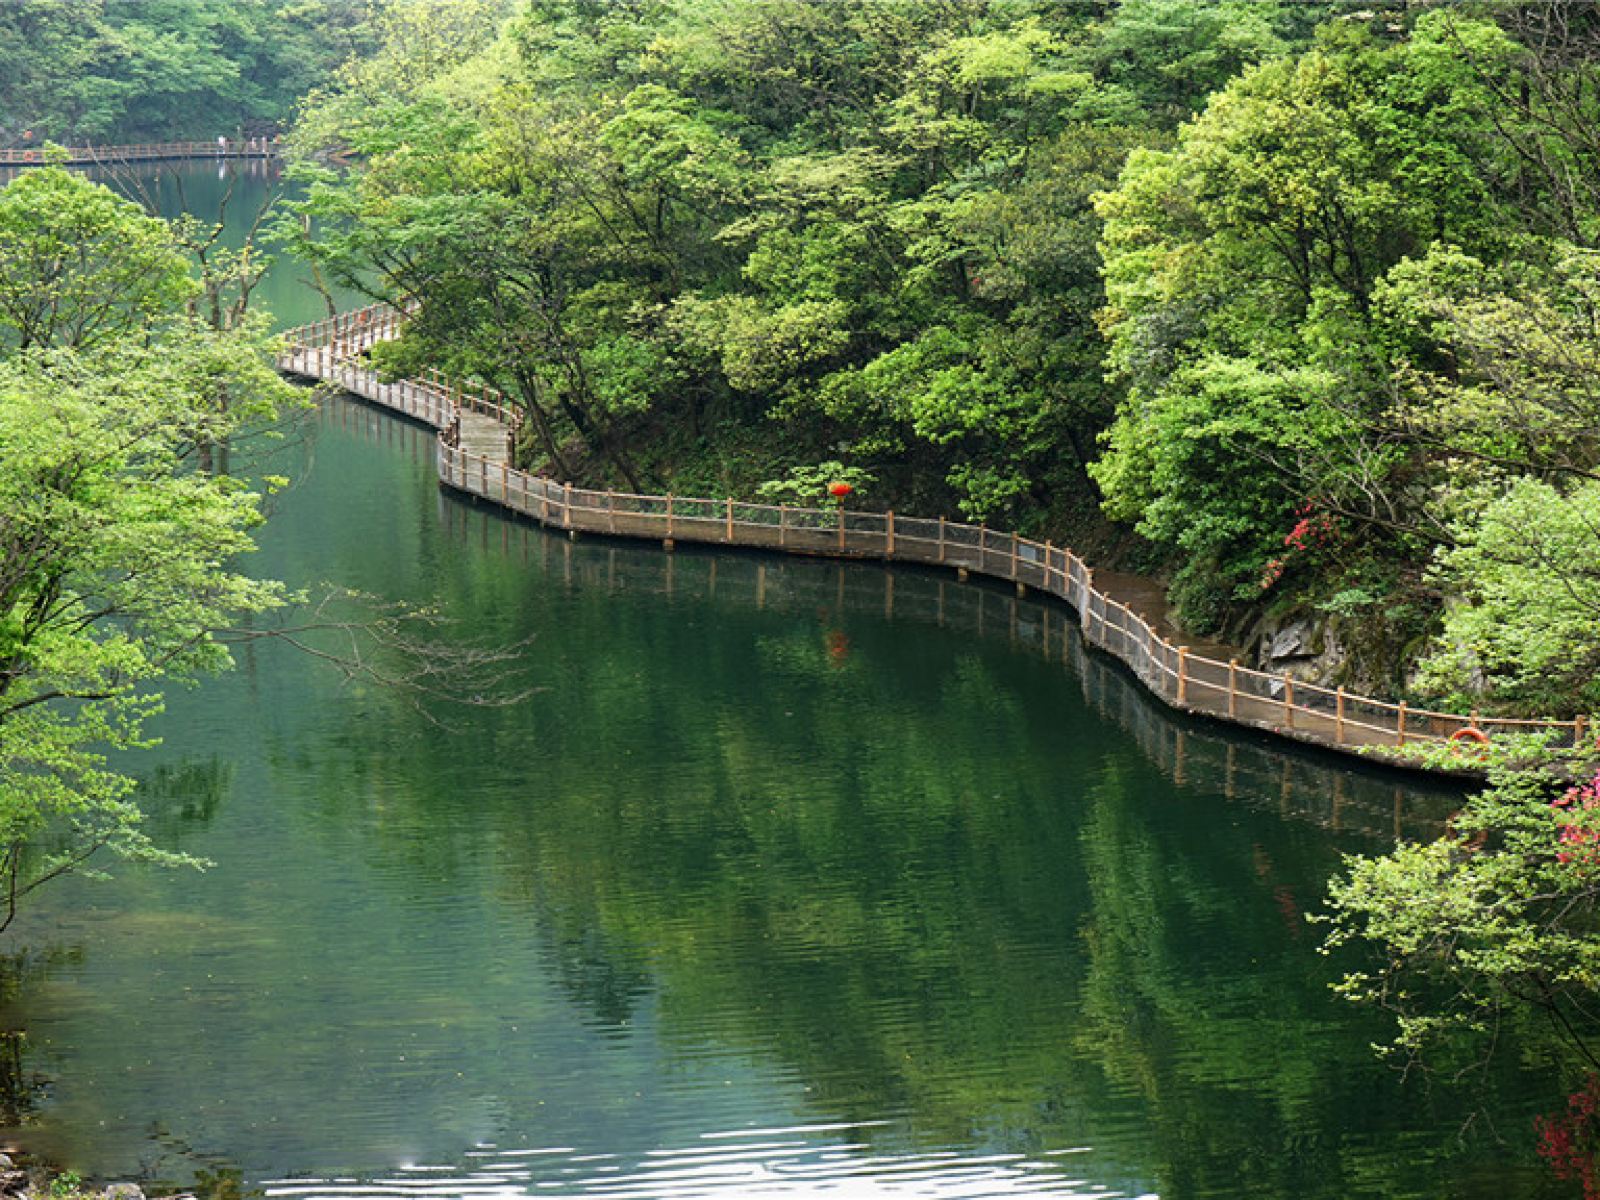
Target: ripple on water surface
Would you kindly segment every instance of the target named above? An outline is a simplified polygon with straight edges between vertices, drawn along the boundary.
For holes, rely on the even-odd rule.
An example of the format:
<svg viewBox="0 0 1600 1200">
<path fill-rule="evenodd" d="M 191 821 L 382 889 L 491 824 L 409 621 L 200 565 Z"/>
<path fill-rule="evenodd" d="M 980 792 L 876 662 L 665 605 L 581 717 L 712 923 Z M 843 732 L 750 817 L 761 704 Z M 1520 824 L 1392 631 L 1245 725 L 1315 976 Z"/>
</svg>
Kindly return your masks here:
<svg viewBox="0 0 1600 1200">
<path fill-rule="evenodd" d="M 1069 1164 L 1084 1150 L 1062 1149 L 1037 1153 L 877 1152 L 849 1135 L 893 1123 L 881 1121 L 856 1124 L 830 1123 L 703 1133 L 696 1142 L 627 1159 L 611 1153 L 582 1153 L 573 1147 L 506 1149 L 483 1145 L 469 1152 L 462 1164 L 443 1166 L 408 1165 L 393 1175 L 366 1180 L 276 1179 L 262 1183 L 266 1196 L 313 1200 L 371 1197 L 425 1197 L 502 1198 L 546 1194 L 579 1196 L 605 1200 L 691 1200 L 695 1198 L 840 1196 L 870 1198 L 930 1197 L 1049 1196 L 1100 1200 L 1137 1195 L 1075 1178 Z"/>
</svg>

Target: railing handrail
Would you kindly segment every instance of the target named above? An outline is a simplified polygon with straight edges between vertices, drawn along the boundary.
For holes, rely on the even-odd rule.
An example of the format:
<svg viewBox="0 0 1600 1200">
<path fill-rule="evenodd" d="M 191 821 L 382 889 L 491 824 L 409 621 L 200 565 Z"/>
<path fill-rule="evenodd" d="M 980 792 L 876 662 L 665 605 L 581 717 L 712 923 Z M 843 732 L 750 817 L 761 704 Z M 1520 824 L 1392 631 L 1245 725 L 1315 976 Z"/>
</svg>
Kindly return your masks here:
<svg viewBox="0 0 1600 1200">
<path fill-rule="evenodd" d="M 491 386 L 450 381 L 431 368 L 421 378 L 384 384 L 374 371 L 353 361 L 358 353 L 397 334 L 403 312 L 380 303 L 283 332 L 288 349 L 279 363 L 287 370 L 346 383 L 358 393 L 427 421 L 440 430 L 439 467 L 442 482 L 559 527 L 605 533 L 698 540 L 809 553 L 945 564 L 1039 588 L 1075 606 L 1086 640 L 1122 660 L 1152 692 L 1175 707 L 1345 750 L 1419 742 L 1446 743 L 1463 730 L 1550 730 L 1582 740 L 1586 718 L 1563 720 L 1448 713 L 1377 699 L 1198 654 L 1156 632 L 1144 617 L 1094 585 L 1094 570 L 1070 549 L 981 525 L 883 512 L 768 504 L 724 498 L 640 494 L 581 488 L 522 471 L 459 445 L 461 403 L 515 429 L 522 421 L 512 402 Z M 1192 693 L 1198 689 L 1222 695 L 1227 703 L 1201 704 Z M 1349 737 L 1351 732 L 1376 734 L 1389 741 Z M 423 411 L 412 402 L 419 394 L 429 402 Z"/>
<path fill-rule="evenodd" d="M 39 166 L 58 162 L 67 165 L 191 158 L 276 157 L 282 152 L 281 138 L 261 136 L 250 138 L 222 138 L 114 145 L 48 146 L 13 148 L 0 148 L 0 167 Z"/>
</svg>

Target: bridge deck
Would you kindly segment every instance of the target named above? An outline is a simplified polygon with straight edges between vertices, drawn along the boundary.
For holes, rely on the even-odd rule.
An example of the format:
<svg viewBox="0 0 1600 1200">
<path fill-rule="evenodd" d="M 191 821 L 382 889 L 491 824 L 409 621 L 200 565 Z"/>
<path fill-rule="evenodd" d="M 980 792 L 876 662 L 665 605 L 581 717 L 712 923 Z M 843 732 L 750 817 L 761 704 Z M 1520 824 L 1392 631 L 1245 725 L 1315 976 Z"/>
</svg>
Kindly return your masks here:
<svg viewBox="0 0 1600 1200">
<path fill-rule="evenodd" d="M 1068 549 L 983 527 L 882 513 L 751 504 L 733 500 L 638 495 L 576 488 L 512 468 L 508 446 L 519 419 L 513 406 L 486 387 L 464 387 L 429 371 L 424 379 L 384 382 L 358 357 L 373 344 L 398 333 L 400 314 L 375 307 L 293 331 L 278 365 L 285 371 L 326 381 L 460 437 L 441 436 L 437 463 L 441 482 L 553 527 L 608 535 L 767 549 L 790 553 L 903 561 L 976 572 L 1058 597 L 1075 608 L 1084 641 L 1122 661 L 1149 690 L 1174 708 L 1345 752 L 1358 753 L 1417 743 L 1446 743 L 1470 730 L 1470 735 L 1552 730 L 1557 744 L 1573 744 L 1585 736 L 1585 721 L 1518 720 L 1426 711 L 1305 683 L 1285 674 L 1256 671 L 1166 636 L 1159 613 L 1141 614 L 1136 600 L 1115 595 L 1086 563 Z M 1478 765 L 1473 748 L 1463 745 L 1452 769 L 1468 774 Z"/>
<path fill-rule="evenodd" d="M 103 146 L 0 148 L 0 168 L 41 166 L 56 163 L 67 165 L 117 164 L 130 162 L 193 159 L 261 159 L 279 157 L 281 145 L 276 138 L 259 138 L 202 140 Z"/>
</svg>

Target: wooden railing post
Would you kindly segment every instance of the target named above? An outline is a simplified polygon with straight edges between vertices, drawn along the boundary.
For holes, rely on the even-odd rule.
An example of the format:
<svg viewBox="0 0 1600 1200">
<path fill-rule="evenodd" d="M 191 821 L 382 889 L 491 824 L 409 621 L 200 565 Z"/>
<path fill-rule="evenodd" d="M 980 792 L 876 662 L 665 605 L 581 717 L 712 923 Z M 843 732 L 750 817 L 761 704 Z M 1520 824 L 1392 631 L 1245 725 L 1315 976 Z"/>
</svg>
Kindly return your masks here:
<svg viewBox="0 0 1600 1200">
<path fill-rule="evenodd" d="M 564 528 L 572 530 L 572 486 L 569 482 L 564 485 L 563 510 Z"/>
<path fill-rule="evenodd" d="M 1397 734 L 1399 747 L 1406 745 L 1407 733 L 1407 702 L 1401 701 L 1398 707 Z"/>
<path fill-rule="evenodd" d="M 670 492 L 667 497 L 667 506 L 666 510 L 667 524 L 666 538 L 669 542 L 673 539 L 674 533 L 674 497 Z"/>
<path fill-rule="evenodd" d="M 734 502 L 731 496 L 726 500 L 726 541 L 732 543 L 734 539 Z"/>
<path fill-rule="evenodd" d="M 886 515 L 886 556 L 892 558 L 895 553 L 895 538 L 894 515 L 893 511 L 889 510 Z"/>
<path fill-rule="evenodd" d="M 1185 646 L 1179 646 L 1178 652 L 1177 699 L 1180 704 L 1187 704 L 1188 662 L 1189 648 Z"/>
<path fill-rule="evenodd" d="M 1586 715 L 1580 714 L 1575 719 L 1573 723 L 1574 729 L 1574 748 L 1578 748 L 1581 744 L 1583 740 L 1586 727 Z"/>
<path fill-rule="evenodd" d="M 787 505 L 780 503 L 780 520 L 779 524 L 780 542 L 780 547 L 786 546 L 787 517 Z"/>
<path fill-rule="evenodd" d="M 1019 535 L 1014 531 L 1011 536 L 1010 561 L 1010 576 L 1013 581 L 1019 580 L 1020 574 L 1019 549 Z"/>
<path fill-rule="evenodd" d="M 939 519 L 939 529 L 938 562 L 942 564 L 946 561 L 946 517 L 941 515 Z"/>
<path fill-rule="evenodd" d="M 1237 658 L 1231 658 L 1228 665 L 1228 703 L 1227 712 L 1230 719 L 1236 718 L 1237 712 L 1237 670 L 1238 662 Z"/>
<path fill-rule="evenodd" d="M 842 502 L 838 509 L 838 518 L 837 539 L 839 552 L 843 553 L 846 547 L 846 536 L 845 511 Z"/>
<path fill-rule="evenodd" d="M 1342 686 L 1337 689 L 1336 698 L 1336 744 L 1343 746 L 1345 739 L 1346 689 Z"/>
<path fill-rule="evenodd" d="M 1294 730 L 1294 684 L 1293 677 L 1286 674 L 1282 677 L 1284 681 L 1284 709 L 1286 728 Z"/>
</svg>

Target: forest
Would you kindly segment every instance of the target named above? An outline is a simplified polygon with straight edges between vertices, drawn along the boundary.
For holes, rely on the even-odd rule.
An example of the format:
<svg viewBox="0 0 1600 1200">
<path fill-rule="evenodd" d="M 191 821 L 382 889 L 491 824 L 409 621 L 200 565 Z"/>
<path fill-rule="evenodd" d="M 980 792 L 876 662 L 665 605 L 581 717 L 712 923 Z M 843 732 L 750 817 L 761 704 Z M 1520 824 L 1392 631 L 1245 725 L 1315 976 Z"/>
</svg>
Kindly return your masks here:
<svg viewBox="0 0 1600 1200">
<path fill-rule="evenodd" d="M 1387 696 L 1522 714 L 1571 715 L 1600 705 L 1600 572 L 1595 242 L 1600 204 L 1600 21 L 1591 5 L 1140 0 L 1068 4 L 1015 0 L 764 1 L 419 0 L 411 3 L 30 0 L 0 8 L 0 138 L 119 141 L 290 129 L 318 235 L 297 246 L 342 283 L 419 311 L 390 368 L 428 364 L 504 388 L 527 412 L 521 464 L 595 487 L 801 501 L 843 478 L 869 506 L 995 523 L 1162 576 L 1188 629 L 1243 645 L 1263 663 Z M 1311 630 L 1294 662 L 1271 662 L 1273 634 L 1294 623 Z"/>
<path fill-rule="evenodd" d="M 1566 716 L 1595 707 L 1600 557 L 1595 331 L 1599 24 L 1590 6 L 1272 4 L 1138 0 L 1106 5 L 954 0 L 828 5 L 546 1 L 407 7 L 302 107 L 294 131 L 321 236 L 309 248 L 338 279 L 419 311 L 387 364 L 398 373 L 425 362 L 502 386 L 528 413 L 523 460 L 560 478 L 639 491 L 802 499 L 842 476 L 873 506 L 991 521 L 1163 574 L 1187 626 L 1261 649 L 1287 620 L 1309 620 L 1327 653 L 1303 665 L 1329 680 L 1446 703 Z"/>
</svg>

